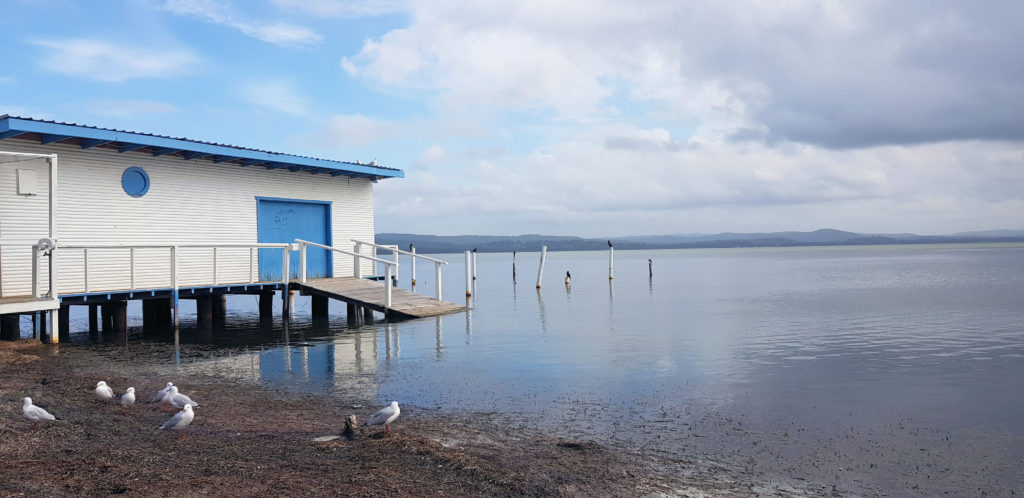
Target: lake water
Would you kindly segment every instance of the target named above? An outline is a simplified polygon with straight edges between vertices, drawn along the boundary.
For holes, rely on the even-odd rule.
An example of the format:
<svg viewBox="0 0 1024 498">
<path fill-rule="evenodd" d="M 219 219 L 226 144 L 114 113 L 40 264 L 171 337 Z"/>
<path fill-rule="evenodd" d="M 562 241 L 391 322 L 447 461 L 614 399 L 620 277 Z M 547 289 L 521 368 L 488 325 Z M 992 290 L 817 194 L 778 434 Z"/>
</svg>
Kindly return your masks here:
<svg viewBox="0 0 1024 498">
<path fill-rule="evenodd" d="M 1024 489 L 1024 244 L 616 251 L 614 280 L 609 280 L 607 252 L 548 252 L 542 289 L 535 289 L 539 253 L 516 254 L 518 283 L 512 284 L 512 254 L 479 254 L 477 278 L 468 313 L 346 330 L 343 305 L 333 302 L 331 333 L 317 335 L 307 329 L 309 298 L 297 299 L 297 323 L 284 341 L 219 348 L 199 347 L 186 355 L 191 368 L 298 390 L 364 396 L 383 404 L 393 399 L 422 409 L 482 411 L 571 437 L 594 440 L 672 461 L 690 454 L 774 478 L 832 483 L 851 492 L 930 495 L 939 493 L 1000 495 Z M 465 292 L 464 255 L 437 255 L 451 263 L 444 274 L 444 298 L 461 303 Z M 433 267 L 419 263 L 418 291 L 433 294 Z M 255 310 L 255 298 L 242 296 L 229 301 L 229 310 Z M 402 260 L 401 287 L 409 288 L 408 265 Z M 572 272 L 572 287 L 563 285 L 566 269 Z M 648 259 L 653 260 L 654 276 L 648 277 Z"/>
</svg>

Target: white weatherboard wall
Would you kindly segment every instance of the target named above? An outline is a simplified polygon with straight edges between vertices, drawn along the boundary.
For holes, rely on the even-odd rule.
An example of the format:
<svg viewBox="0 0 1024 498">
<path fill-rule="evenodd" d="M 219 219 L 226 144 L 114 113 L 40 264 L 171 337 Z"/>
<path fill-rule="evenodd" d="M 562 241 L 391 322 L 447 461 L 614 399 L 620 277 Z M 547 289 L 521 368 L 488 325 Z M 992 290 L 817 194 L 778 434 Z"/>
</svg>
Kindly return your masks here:
<svg viewBox="0 0 1024 498">
<path fill-rule="evenodd" d="M 332 240 L 336 247 L 352 250 L 351 238 L 374 241 L 372 181 L 364 178 L 355 179 L 281 169 L 267 170 L 261 166 L 245 167 L 232 164 L 157 156 L 142 152 L 120 153 L 99 148 L 85 149 L 70 145 L 43 145 L 13 140 L 0 141 L 0 151 L 58 154 L 58 240 L 60 245 L 112 245 L 235 244 L 257 242 L 257 196 L 331 202 Z M 20 207 L 9 211 L 10 196 L 17 197 L 15 169 L 9 165 L 0 168 L 0 234 L 5 242 L 9 239 L 33 243 L 45 234 L 46 205 L 38 212 L 22 213 Z M 129 289 L 129 250 L 89 250 L 89 292 Z M 170 255 L 168 249 L 137 249 L 135 289 L 170 288 Z M 179 286 L 213 284 L 213 250 L 181 248 L 178 254 Z M 217 255 L 218 284 L 249 282 L 250 250 L 221 248 Z M 65 249 L 59 251 L 59 285 L 61 294 L 84 292 L 83 250 Z M 135 199 L 124 192 L 121 185 L 121 174 L 130 166 L 142 167 L 151 178 L 147 195 Z M 352 257 L 335 253 L 332 266 L 336 276 L 352 275 Z M 13 281 L 11 290 L 4 286 L 4 294 L 29 293 L 30 283 L 27 279 L 24 287 Z M 41 184 L 49 178 L 42 165 L 37 176 Z M 3 279 L 7 282 L 10 268 L 4 255 Z M 46 195 L 39 195 L 33 202 L 44 203 Z M 43 224 L 19 221 L 38 218 Z M 373 267 L 364 263 L 364 274 Z"/>
</svg>

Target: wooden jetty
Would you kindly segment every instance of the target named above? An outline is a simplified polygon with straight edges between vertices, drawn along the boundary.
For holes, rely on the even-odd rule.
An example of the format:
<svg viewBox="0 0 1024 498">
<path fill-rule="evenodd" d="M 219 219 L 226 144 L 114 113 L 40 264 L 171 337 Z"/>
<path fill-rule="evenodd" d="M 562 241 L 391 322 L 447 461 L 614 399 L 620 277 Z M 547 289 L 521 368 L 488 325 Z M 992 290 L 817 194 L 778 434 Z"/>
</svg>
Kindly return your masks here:
<svg viewBox="0 0 1024 498">
<path fill-rule="evenodd" d="M 305 283 L 291 282 L 290 286 L 304 294 L 326 297 L 383 313 L 390 318 L 417 318 L 435 316 L 466 311 L 464 306 L 396 288 L 392 289 L 391 306 L 385 306 L 383 288 L 384 282 L 354 277 L 335 277 L 333 278 L 309 278 Z"/>
</svg>

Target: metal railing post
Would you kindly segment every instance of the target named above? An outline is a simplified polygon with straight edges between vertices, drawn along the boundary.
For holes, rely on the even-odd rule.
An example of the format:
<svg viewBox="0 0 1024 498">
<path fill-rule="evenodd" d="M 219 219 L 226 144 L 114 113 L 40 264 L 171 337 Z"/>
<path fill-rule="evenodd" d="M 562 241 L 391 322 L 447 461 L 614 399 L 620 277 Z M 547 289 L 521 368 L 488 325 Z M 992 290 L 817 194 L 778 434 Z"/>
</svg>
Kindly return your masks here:
<svg viewBox="0 0 1024 498">
<path fill-rule="evenodd" d="M 441 280 L 442 276 L 442 270 L 441 263 L 435 261 L 435 294 L 437 300 L 442 300 L 442 284 Z"/>
<path fill-rule="evenodd" d="M 384 302 L 385 308 L 390 308 L 392 301 L 392 287 L 391 283 L 392 273 L 392 266 L 389 264 L 385 264 L 386 270 L 385 294 L 384 298 Z"/>
<path fill-rule="evenodd" d="M 399 253 L 397 250 L 393 252 L 395 266 L 394 264 L 393 270 L 394 268 L 393 275 L 393 281 L 390 280 L 388 281 L 389 285 L 397 284 L 399 277 Z"/>
<path fill-rule="evenodd" d="M 354 267 L 353 272 L 353 276 L 357 278 L 362 278 L 362 274 L 360 256 L 361 248 L 362 244 L 358 242 L 355 242 L 353 251 L 355 254 L 353 257 Z"/>
<path fill-rule="evenodd" d="M 33 255 L 32 256 L 32 298 L 40 298 L 39 285 L 39 256 L 41 252 L 38 245 L 33 245 L 32 248 Z"/>
<path fill-rule="evenodd" d="M 249 247 L 249 282 L 254 284 L 255 278 L 253 274 L 254 268 L 254 261 L 255 247 Z"/>
<path fill-rule="evenodd" d="M 282 265 L 282 283 L 286 285 L 286 287 L 289 282 L 290 276 L 290 252 L 288 247 L 283 248 Z"/>
<path fill-rule="evenodd" d="M 414 246 L 410 245 L 410 252 L 412 253 L 411 262 L 411 285 L 414 286 L 416 285 L 416 251 Z"/>
<path fill-rule="evenodd" d="M 300 283 L 306 283 L 307 279 L 307 244 L 303 243 L 299 243 L 300 247 Z"/>
<path fill-rule="evenodd" d="M 218 251 L 216 245 L 213 249 L 213 285 L 217 285 L 218 281 L 217 255 Z"/>
<path fill-rule="evenodd" d="M 170 284 L 174 291 L 176 296 L 178 289 L 177 262 L 177 246 L 171 246 L 170 251 L 170 274 L 171 279 Z"/>
</svg>

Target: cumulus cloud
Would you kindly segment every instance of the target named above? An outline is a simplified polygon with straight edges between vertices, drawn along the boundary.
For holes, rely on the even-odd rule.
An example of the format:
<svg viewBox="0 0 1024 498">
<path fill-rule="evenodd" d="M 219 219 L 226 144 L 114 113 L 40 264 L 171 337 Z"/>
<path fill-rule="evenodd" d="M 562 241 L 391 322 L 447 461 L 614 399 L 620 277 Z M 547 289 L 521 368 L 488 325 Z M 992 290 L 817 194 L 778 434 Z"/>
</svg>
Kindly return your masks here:
<svg viewBox="0 0 1024 498">
<path fill-rule="evenodd" d="M 249 19 L 228 6 L 214 0 L 167 0 L 163 6 L 164 10 L 180 15 L 187 15 L 199 18 L 205 21 L 238 30 L 244 34 L 272 44 L 289 46 L 313 45 L 322 41 L 322 36 L 310 28 L 283 22 L 268 22 Z"/>
<path fill-rule="evenodd" d="M 466 3 L 450 0 L 411 5 L 412 24 L 366 42 L 358 54 L 343 59 L 342 66 L 351 75 L 399 89 L 427 89 L 435 92 L 438 106 L 489 110 L 532 109 L 574 119 L 607 118 L 617 99 L 650 107 L 653 116 L 698 122 L 697 135 L 712 140 L 794 141 L 836 149 L 968 139 L 1017 140 L 1024 138 L 1024 74 L 1024 55 L 1017 44 L 1024 3 L 997 0 L 982 8 L 956 1 L 860 2 L 729 2 L 695 3 L 666 0 L 648 0 L 639 5 L 608 1 Z"/>
<path fill-rule="evenodd" d="M 196 63 L 199 58 L 186 49 L 163 47 L 142 47 L 94 39 L 52 39 L 32 41 L 35 45 L 48 49 L 48 53 L 41 57 L 38 64 L 43 70 L 100 81 L 117 83 L 136 78 L 160 78 L 180 75 L 186 69 Z"/>
</svg>

